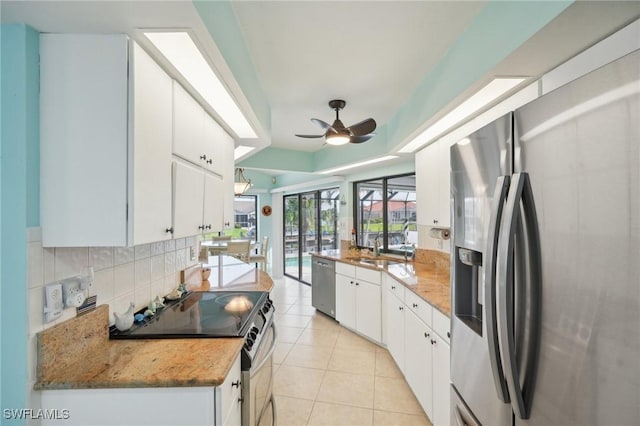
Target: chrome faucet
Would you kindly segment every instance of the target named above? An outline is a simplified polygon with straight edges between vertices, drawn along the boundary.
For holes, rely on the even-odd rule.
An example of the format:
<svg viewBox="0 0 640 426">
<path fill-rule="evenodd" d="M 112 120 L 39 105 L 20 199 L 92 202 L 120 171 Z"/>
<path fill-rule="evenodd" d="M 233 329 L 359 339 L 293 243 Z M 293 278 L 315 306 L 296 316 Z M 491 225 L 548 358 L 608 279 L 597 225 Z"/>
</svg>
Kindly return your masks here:
<svg viewBox="0 0 640 426">
<path fill-rule="evenodd" d="M 400 250 L 404 251 L 403 252 L 404 260 L 405 264 L 408 261 L 407 250 L 411 248 L 411 260 L 414 261 L 415 259 L 415 244 L 411 244 L 411 246 L 410 246 L 405 243 L 404 243 L 400 246 Z"/>
</svg>

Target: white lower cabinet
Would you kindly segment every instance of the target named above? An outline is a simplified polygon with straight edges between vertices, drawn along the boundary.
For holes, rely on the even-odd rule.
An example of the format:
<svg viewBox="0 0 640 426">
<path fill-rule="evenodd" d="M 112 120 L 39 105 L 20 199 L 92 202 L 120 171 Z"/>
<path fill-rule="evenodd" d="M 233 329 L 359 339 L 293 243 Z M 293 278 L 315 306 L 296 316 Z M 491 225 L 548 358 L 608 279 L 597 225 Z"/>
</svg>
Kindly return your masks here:
<svg viewBox="0 0 640 426">
<path fill-rule="evenodd" d="M 386 291 L 385 296 L 385 305 L 384 310 L 385 338 L 387 347 L 393 359 L 401 371 L 405 374 L 405 338 L 404 333 L 398 331 L 405 329 L 405 310 L 404 301 L 397 297 L 397 294 L 390 291 Z M 400 286 L 398 283 L 396 287 Z"/>
<path fill-rule="evenodd" d="M 450 425 L 450 345 L 440 336 L 436 334 L 432 345 L 433 371 L 433 415 L 430 417 L 434 426 Z"/>
<path fill-rule="evenodd" d="M 450 383 L 450 363 L 449 359 L 450 347 L 446 340 L 435 332 L 431 324 L 427 324 L 412 310 L 405 305 L 405 331 L 404 335 L 405 353 L 404 375 L 412 390 L 434 426 L 449 425 L 449 413 L 450 403 L 449 399 Z"/>
<path fill-rule="evenodd" d="M 380 272 L 351 266 L 347 266 L 347 269 L 342 269 L 343 273 L 336 273 L 336 320 L 346 327 L 350 328 L 375 341 L 380 342 L 382 337 Z M 338 271 L 342 270 L 336 267 Z"/>
<path fill-rule="evenodd" d="M 425 412 L 435 426 L 449 425 L 449 389 L 450 385 L 449 336 L 449 318 L 433 307 L 416 294 L 388 276 L 384 284 L 384 299 L 383 320 L 385 344 Z"/>
<path fill-rule="evenodd" d="M 405 351 L 405 369 L 404 373 L 407 381 L 429 418 L 433 420 L 433 370 L 432 337 L 433 331 L 412 312 L 407 310 L 405 317 L 404 339 L 406 348 Z"/>
<path fill-rule="evenodd" d="M 192 425 L 239 426 L 241 422 L 240 384 L 233 386 L 240 376 L 239 355 L 224 383 L 217 387 L 132 388 L 47 390 L 41 392 L 41 403 L 43 410 L 48 410 L 49 417 L 42 420 L 42 426 L 53 425 L 109 426 L 150 425 Z"/>
</svg>

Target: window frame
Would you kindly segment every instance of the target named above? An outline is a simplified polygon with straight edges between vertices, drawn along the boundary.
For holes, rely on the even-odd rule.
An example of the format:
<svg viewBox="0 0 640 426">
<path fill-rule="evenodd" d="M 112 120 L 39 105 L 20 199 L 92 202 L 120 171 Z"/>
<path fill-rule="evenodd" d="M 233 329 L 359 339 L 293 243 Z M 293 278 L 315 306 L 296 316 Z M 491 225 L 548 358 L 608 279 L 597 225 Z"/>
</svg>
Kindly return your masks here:
<svg viewBox="0 0 640 426">
<path fill-rule="evenodd" d="M 389 239 L 388 220 L 389 216 L 388 207 L 388 181 L 397 178 L 411 176 L 416 177 L 416 172 L 410 172 L 394 175 L 385 176 L 355 181 L 353 183 L 353 221 L 356 232 L 356 246 L 360 249 L 371 249 L 371 247 L 362 244 L 359 237 L 360 233 L 359 224 L 360 197 L 357 185 L 369 182 L 382 181 L 382 186 L 381 190 L 382 196 L 382 246 L 379 248 L 381 253 L 404 255 L 407 250 L 399 250 L 389 249 Z M 413 193 L 417 192 L 416 186 Z"/>
</svg>

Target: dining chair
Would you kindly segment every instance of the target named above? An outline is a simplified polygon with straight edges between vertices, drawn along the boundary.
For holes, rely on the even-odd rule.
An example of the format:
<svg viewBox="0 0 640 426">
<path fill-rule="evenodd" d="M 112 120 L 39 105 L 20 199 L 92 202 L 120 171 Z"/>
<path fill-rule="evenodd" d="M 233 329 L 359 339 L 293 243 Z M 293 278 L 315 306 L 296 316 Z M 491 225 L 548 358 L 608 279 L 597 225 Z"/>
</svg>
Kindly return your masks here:
<svg viewBox="0 0 640 426">
<path fill-rule="evenodd" d="M 250 250 L 250 240 L 242 240 L 240 241 L 228 241 L 227 246 L 226 254 L 237 258 L 245 262 L 249 262 Z"/>
<path fill-rule="evenodd" d="M 268 246 L 269 238 L 268 236 L 264 236 L 260 246 L 260 250 L 258 254 L 253 254 L 249 256 L 249 263 L 261 263 L 261 270 L 266 271 L 267 265 Z"/>
</svg>

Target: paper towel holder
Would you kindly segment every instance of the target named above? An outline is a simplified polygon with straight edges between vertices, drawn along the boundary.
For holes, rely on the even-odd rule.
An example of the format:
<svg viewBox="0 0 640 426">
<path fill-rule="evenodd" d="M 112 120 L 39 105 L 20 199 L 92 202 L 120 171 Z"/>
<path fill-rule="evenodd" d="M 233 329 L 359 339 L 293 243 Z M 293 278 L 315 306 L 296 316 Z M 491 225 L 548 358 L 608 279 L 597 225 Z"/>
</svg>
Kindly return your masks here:
<svg viewBox="0 0 640 426">
<path fill-rule="evenodd" d="M 450 239 L 450 229 L 448 228 L 431 228 L 429 234 L 431 238 L 442 240 L 446 240 Z"/>
</svg>

